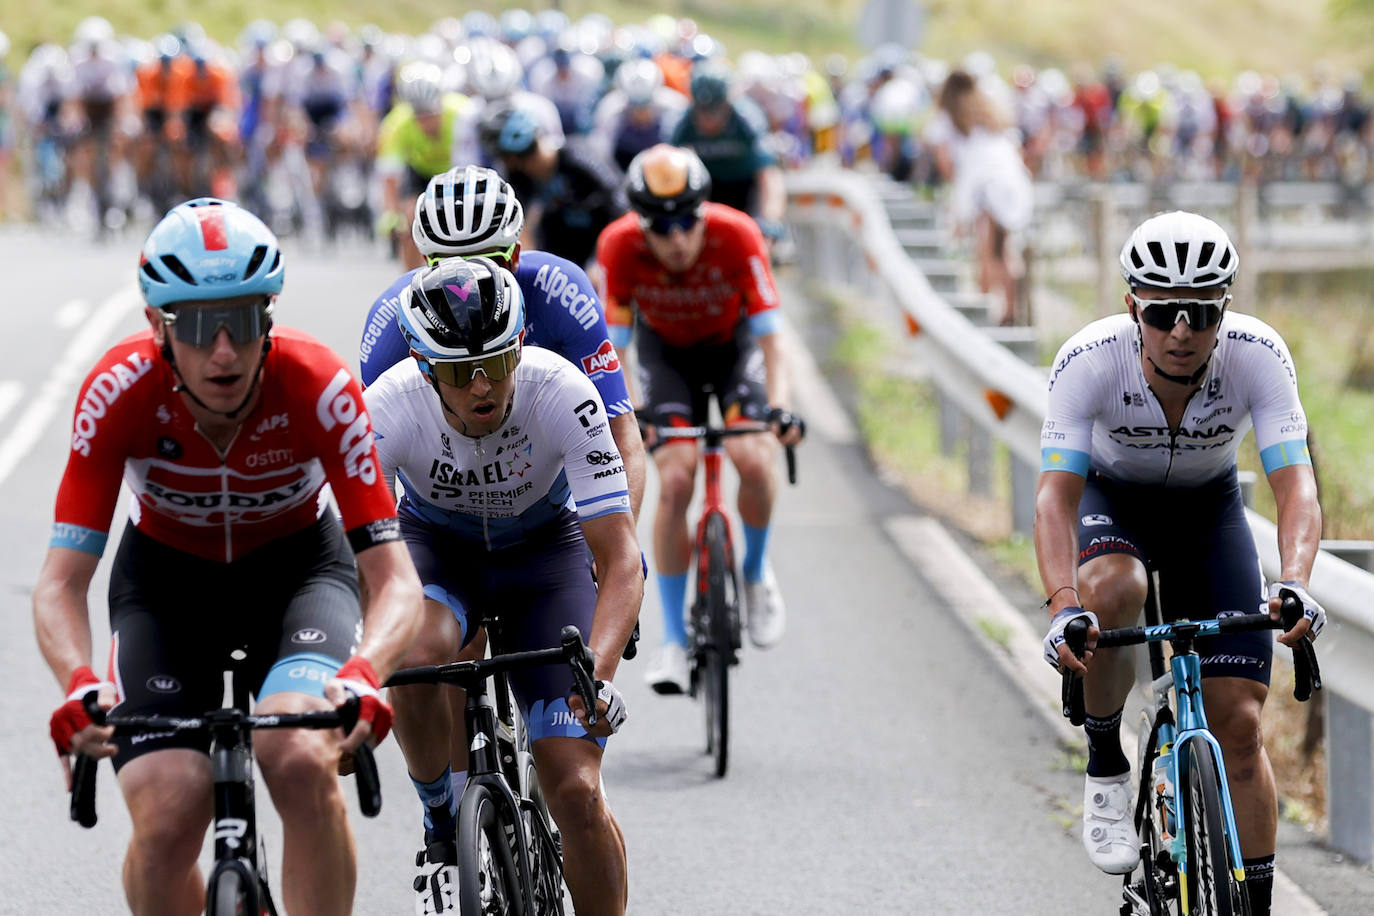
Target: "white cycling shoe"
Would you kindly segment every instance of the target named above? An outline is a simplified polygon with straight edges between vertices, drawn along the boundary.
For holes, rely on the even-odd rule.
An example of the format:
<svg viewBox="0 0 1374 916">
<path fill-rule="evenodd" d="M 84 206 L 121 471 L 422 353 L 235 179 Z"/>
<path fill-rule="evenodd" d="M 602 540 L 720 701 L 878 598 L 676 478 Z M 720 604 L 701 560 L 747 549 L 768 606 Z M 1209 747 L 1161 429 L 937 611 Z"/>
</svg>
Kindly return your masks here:
<svg viewBox="0 0 1374 916">
<path fill-rule="evenodd" d="M 458 890 L 457 847 L 454 841 L 430 842 L 416 854 L 417 873 L 412 885 L 415 892 L 415 902 L 414 911 L 417 916 L 436 916 L 459 913 Z"/>
<path fill-rule="evenodd" d="M 786 610 L 771 564 L 765 564 L 763 576 L 759 582 L 744 582 L 744 602 L 747 615 L 747 627 L 750 639 L 754 646 L 762 649 L 771 647 L 782 637 L 786 623 Z"/>
<path fill-rule="evenodd" d="M 1132 775 L 1128 772 L 1118 776 L 1108 777 L 1086 776 L 1083 811 L 1083 843 L 1091 862 L 1103 872 L 1120 875 L 1130 873 L 1139 862 L 1139 847 L 1132 821 L 1131 791 Z"/>
<path fill-rule="evenodd" d="M 668 695 L 687 693 L 690 686 L 690 672 L 685 648 L 674 643 L 668 643 L 661 646 L 653 655 L 645 674 L 645 680 L 656 693 Z"/>
</svg>

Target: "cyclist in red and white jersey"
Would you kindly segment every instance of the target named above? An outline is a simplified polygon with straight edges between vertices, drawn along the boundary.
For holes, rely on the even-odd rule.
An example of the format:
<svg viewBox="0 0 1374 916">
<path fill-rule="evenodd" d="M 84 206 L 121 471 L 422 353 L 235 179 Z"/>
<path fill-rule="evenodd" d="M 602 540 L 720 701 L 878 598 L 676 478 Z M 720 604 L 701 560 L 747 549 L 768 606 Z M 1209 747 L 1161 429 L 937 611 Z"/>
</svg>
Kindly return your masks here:
<svg viewBox="0 0 1374 916">
<path fill-rule="evenodd" d="M 292 913 L 348 913 L 356 877 L 353 845 L 335 769 L 364 739 L 385 737 L 393 714 L 377 691 L 410 643 L 422 599 L 418 577 L 402 543 L 391 496 L 381 473 L 359 385 L 335 353 L 302 332 L 272 328 L 271 313 L 285 273 L 276 238 L 255 216 L 228 202 L 205 198 L 179 205 L 159 222 L 145 243 L 138 271 L 151 328 L 115 344 L 101 359 L 81 387 L 50 547 L 33 594 L 38 644 L 67 695 L 50 724 L 60 757 L 76 752 L 113 759 L 134 828 L 123 871 L 127 900 L 134 913 L 199 912 L 205 901 L 197 860 L 211 812 L 212 773 L 204 742 L 181 734 L 155 735 L 137 743 L 110 744 L 111 730 L 93 725 L 80 700 L 92 688 L 122 713 L 196 715 L 222 702 L 224 666 L 234 649 L 248 652 L 240 677 L 250 677 L 259 714 L 331 708 L 352 693 L 360 699 L 360 722 L 351 734 L 290 729 L 255 737 L 255 752 L 284 824 L 284 896 Z M 129 521 L 114 560 L 109 595 L 111 643 L 106 680 L 94 674 L 87 590 L 106 543 L 121 480 L 132 490 Z M 328 508 L 328 483 L 342 515 L 342 529 Z M 366 612 L 360 612 L 359 578 L 366 587 Z"/>
<path fill-rule="evenodd" d="M 783 349 L 777 333 L 781 315 L 764 239 L 755 221 L 742 211 L 709 202 L 711 179 L 698 155 L 687 149 L 659 143 L 635 157 L 628 170 L 627 185 L 631 212 L 611 223 L 600 236 L 596 255 L 605 272 L 607 322 L 622 363 L 633 332 L 636 338 L 638 412 L 655 425 L 691 426 L 707 420 L 708 389 L 715 392 L 726 423 L 768 420 L 784 445 L 801 441 L 805 424 L 791 412 Z M 654 524 L 654 545 L 666 640 L 645 676 L 660 693 L 684 692 L 687 676 L 683 614 L 691 549 L 686 514 L 693 490 L 697 459 L 696 443 L 680 440 L 656 449 L 661 494 Z M 786 622 L 783 601 L 766 555 L 776 480 L 777 443 L 760 435 L 727 439 L 726 450 L 740 475 L 739 502 L 745 545 L 742 569 L 750 638 L 760 648 L 773 645 L 781 636 Z"/>
</svg>

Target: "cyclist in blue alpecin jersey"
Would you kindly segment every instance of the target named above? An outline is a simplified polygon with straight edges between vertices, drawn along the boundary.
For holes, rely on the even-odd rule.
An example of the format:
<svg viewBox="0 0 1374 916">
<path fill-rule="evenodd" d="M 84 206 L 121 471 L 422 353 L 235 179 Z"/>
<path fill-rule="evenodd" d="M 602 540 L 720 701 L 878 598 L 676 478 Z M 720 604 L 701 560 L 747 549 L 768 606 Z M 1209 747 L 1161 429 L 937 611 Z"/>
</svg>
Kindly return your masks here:
<svg viewBox="0 0 1374 916">
<path fill-rule="evenodd" d="M 602 305 L 584 270 L 566 259 L 540 251 L 522 251 L 519 241 L 524 222 L 523 209 L 510 185 L 493 170 L 473 165 L 449 170 L 432 178 L 417 203 L 412 229 L 414 243 L 431 265 L 447 257 L 485 256 L 513 272 L 524 295 L 526 311 L 525 344 L 551 349 L 581 369 L 595 384 L 604 404 L 611 432 L 624 461 L 634 513 L 638 516 L 645 480 L 645 452 L 621 365 L 610 339 Z M 376 299 L 368 314 L 359 348 L 360 374 L 364 385 L 371 385 L 386 369 L 409 356 L 409 348 L 396 321 L 400 298 L 417 270 L 402 275 Z"/>
<path fill-rule="evenodd" d="M 413 357 L 390 368 L 364 394 L 375 425 L 380 466 L 388 481 L 398 476 L 406 488 L 398 507 L 401 533 L 419 572 L 425 599 L 420 632 L 402 663 L 407 666 L 451 662 L 489 614 L 502 616 L 500 651 L 524 651 L 558 644 L 562 628 L 572 623 L 585 633 L 594 652 L 600 720 L 588 729 L 580 698 L 571 697 L 567 674 L 545 666 L 510 675 L 510 684 L 526 724 L 548 807 L 560 830 L 567 883 L 578 913 L 624 913 L 626 865 L 624 839 L 601 790 L 600 770 L 605 739 L 625 721 L 625 703 L 611 682 L 643 599 L 643 579 L 625 472 L 593 384 L 567 361 L 545 349 L 521 346 L 525 309 L 513 275 L 487 258 L 450 258 L 416 275 L 402 300 L 399 321 Z M 416 912 L 446 913 L 454 910 L 457 802 L 466 779 L 450 737 L 464 731 L 461 718 L 453 720 L 447 700 L 455 691 L 436 684 L 393 688 L 396 733 L 424 812 L 425 847 L 417 858 Z"/>
<path fill-rule="evenodd" d="M 1120 254 L 1127 312 L 1091 323 L 1062 346 L 1052 369 L 1035 519 L 1035 547 L 1052 617 L 1045 641 L 1046 661 L 1084 673 L 1088 754 L 1082 839 L 1092 862 L 1107 873 L 1129 874 L 1140 858 L 1132 825 L 1130 765 L 1121 748 L 1119 732 L 1124 703 L 1135 680 L 1131 655 L 1118 649 L 1090 652 L 1084 665 L 1064 645 L 1064 628 L 1072 618 L 1088 617 L 1090 649 L 1101 628 L 1131 626 L 1152 592 L 1166 620 L 1255 612 L 1262 603 L 1276 617 L 1283 595 L 1301 599 L 1305 618 L 1278 639 L 1288 645 L 1321 632 L 1326 613 L 1306 591 L 1321 532 L 1321 514 L 1293 361 L 1280 335 L 1255 317 L 1227 311 L 1238 264 L 1236 251 L 1221 226 L 1197 214 L 1174 212 L 1154 216 L 1137 227 Z M 1260 730 L 1273 650 L 1269 631 L 1199 639 L 1205 701 L 1212 730 L 1219 740 L 1236 815 L 1252 916 L 1269 915 L 1277 820 L 1275 783 Z M 1275 494 L 1281 574 L 1266 590 L 1240 494 L 1235 461 L 1239 445 L 1252 424 L 1265 473 Z"/>
</svg>

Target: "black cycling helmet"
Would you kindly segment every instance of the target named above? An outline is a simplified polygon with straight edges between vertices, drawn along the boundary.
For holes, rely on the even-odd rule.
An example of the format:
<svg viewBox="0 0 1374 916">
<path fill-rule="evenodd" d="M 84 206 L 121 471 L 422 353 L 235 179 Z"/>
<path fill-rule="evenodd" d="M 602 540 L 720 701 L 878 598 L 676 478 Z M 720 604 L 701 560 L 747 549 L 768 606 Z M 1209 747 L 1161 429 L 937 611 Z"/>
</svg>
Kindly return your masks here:
<svg viewBox="0 0 1374 916">
<path fill-rule="evenodd" d="M 523 295 L 512 274 L 489 259 L 480 257 L 466 258 L 454 257 L 415 274 L 402 298 L 399 319 L 400 328 L 412 351 L 428 363 L 476 358 L 518 348 L 524 329 Z"/>
<path fill-rule="evenodd" d="M 658 143 L 636 155 L 627 169 L 627 195 L 631 208 L 639 215 L 649 219 L 666 218 L 697 211 L 710 198 L 711 178 L 702 160 L 691 149 Z"/>
</svg>

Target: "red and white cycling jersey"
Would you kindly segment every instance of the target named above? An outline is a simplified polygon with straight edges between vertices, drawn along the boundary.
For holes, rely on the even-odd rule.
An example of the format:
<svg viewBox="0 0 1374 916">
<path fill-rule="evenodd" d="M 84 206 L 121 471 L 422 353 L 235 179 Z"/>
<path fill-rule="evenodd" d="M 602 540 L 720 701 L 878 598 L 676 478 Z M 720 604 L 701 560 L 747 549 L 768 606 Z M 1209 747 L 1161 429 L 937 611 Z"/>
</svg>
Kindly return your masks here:
<svg viewBox="0 0 1374 916">
<path fill-rule="evenodd" d="M 326 481 L 331 486 L 355 551 L 395 537 L 395 501 L 381 473 L 359 384 L 334 352 L 307 334 L 277 326 L 260 382 L 261 398 L 223 454 L 200 432 L 181 395 L 172 391 L 178 380 L 148 330 L 125 339 L 108 351 L 85 380 L 76 408 L 70 457 L 59 490 L 51 545 L 102 554 L 123 476 L 133 493 L 129 517 L 144 533 L 175 548 L 207 559 L 228 562 L 312 524 L 327 507 Z"/>
<path fill-rule="evenodd" d="M 597 257 L 606 274 L 606 317 L 613 341 L 618 347 L 627 344 L 636 308 L 643 322 L 670 347 L 686 348 L 701 344 L 723 344 L 733 339 L 738 322 L 747 319 L 755 338 L 776 331 L 779 300 L 765 243 L 752 217 L 726 205 L 707 203 L 703 217 L 706 222 L 704 247 L 696 263 L 682 274 L 670 274 L 650 250 L 636 213 L 627 213 L 606 227 L 598 242 Z"/>
</svg>

